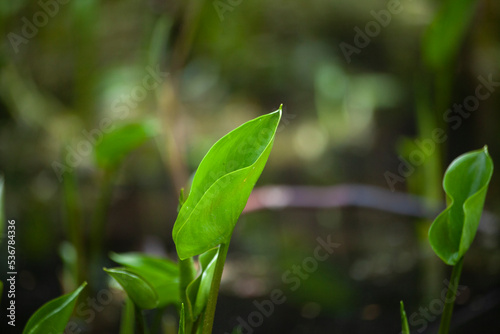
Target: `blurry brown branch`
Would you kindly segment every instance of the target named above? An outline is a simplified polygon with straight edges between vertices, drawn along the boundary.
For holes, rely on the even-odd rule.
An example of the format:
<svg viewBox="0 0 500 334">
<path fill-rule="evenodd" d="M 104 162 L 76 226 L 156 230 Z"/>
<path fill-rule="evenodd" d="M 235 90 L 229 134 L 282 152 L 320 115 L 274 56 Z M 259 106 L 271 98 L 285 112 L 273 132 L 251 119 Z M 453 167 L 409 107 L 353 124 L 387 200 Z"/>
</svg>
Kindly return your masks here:
<svg viewBox="0 0 500 334">
<path fill-rule="evenodd" d="M 368 208 L 402 215 L 433 220 L 445 206 L 444 203 L 432 201 L 422 197 L 400 192 L 393 192 L 389 190 L 373 186 L 354 184 L 344 184 L 335 186 L 324 187 L 302 186 L 287 186 L 279 185 L 256 188 L 252 193 L 245 208 L 244 213 L 268 209 L 300 208 L 321 209 L 328 209 L 350 207 Z M 498 218 L 491 213 L 484 211 L 479 229 L 484 232 L 491 233 L 496 233 L 498 229 Z"/>
</svg>

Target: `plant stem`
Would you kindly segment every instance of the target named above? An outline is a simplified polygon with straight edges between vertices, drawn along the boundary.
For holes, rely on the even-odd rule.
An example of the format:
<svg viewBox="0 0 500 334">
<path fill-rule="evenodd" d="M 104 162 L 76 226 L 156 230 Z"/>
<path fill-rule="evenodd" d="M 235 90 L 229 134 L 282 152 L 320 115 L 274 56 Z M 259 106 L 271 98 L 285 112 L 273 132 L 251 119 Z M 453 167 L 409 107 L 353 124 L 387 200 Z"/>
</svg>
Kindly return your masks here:
<svg viewBox="0 0 500 334">
<path fill-rule="evenodd" d="M 77 257 L 76 261 L 75 286 L 79 286 L 82 282 L 87 280 L 86 275 L 86 266 L 87 268 L 84 243 L 85 234 L 84 230 L 82 209 L 81 208 L 77 182 L 75 173 L 74 171 L 65 176 L 63 182 L 64 188 L 65 218 L 67 225 L 67 233 L 69 239 L 76 251 Z"/>
<path fill-rule="evenodd" d="M 136 327 L 136 333 L 141 334 L 147 334 L 144 318 L 141 308 L 134 304 L 134 310 L 136 322 L 135 321 Z"/>
<path fill-rule="evenodd" d="M 205 313 L 203 310 L 199 315 L 195 322 L 194 321 L 193 326 L 192 333 L 190 334 L 198 334 L 200 329 L 202 329 L 202 326 L 204 318 Z"/>
<path fill-rule="evenodd" d="M 112 197 L 114 180 L 116 175 L 115 170 L 105 170 L 103 176 L 102 183 L 98 199 L 92 219 L 90 229 L 90 262 L 92 286 L 95 289 L 102 271 L 99 269 L 97 273 L 95 268 L 100 268 L 100 264 L 101 260 L 106 221 L 108 211 Z"/>
<path fill-rule="evenodd" d="M 185 323 L 186 333 L 190 333 L 191 331 L 193 321 L 191 312 L 189 307 L 188 307 L 186 290 L 188 285 L 196 278 L 196 269 L 194 266 L 194 262 L 192 257 L 183 260 L 179 259 L 180 279 L 180 285 L 179 283 L 180 291 L 180 297 L 181 301 L 184 305 L 185 315 Z"/>
<path fill-rule="evenodd" d="M 463 261 L 463 256 L 453 268 L 448 289 L 446 296 L 444 308 L 441 319 L 440 326 L 438 334 L 448 334 L 450 326 L 454 304 L 456 298 L 458 286 L 459 281 L 462 269 Z"/>
<path fill-rule="evenodd" d="M 162 319 L 164 311 L 165 311 L 165 307 L 157 308 L 152 323 L 150 327 L 152 333 L 159 333 L 161 328 L 162 323 Z"/>
<path fill-rule="evenodd" d="M 202 334 L 211 334 L 212 332 L 216 306 L 222 275 L 229 244 L 221 244 L 219 247 L 219 252 L 217 260 L 214 274 L 209 295 L 203 323 L 203 327 Z"/>
</svg>

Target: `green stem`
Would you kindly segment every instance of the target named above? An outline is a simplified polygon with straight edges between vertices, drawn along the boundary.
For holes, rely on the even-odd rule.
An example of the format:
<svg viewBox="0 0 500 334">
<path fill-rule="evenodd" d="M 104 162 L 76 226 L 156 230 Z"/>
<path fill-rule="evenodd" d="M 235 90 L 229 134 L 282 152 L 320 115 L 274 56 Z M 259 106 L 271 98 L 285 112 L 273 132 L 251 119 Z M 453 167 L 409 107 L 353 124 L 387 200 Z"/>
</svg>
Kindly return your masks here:
<svg viewBox="0 0 500 334">
<path fill-rule="evenodd" d="M 104 237 L 106 216 L 108 212 L 109 206 L 111 200 L 113 187 L 113 172 L 106 170 L 103 177 L 102 184 L 99 196 L 94 213 L 91 225 L 91 248 L 93 257 L 100 255 L 103 241 Z"/>
<path fill-rule="evenodd" d="M 202 327 L 201 327 L 203 322 L 204 316 L 205 315 L 204 311 L 202 311 L 196 320 L 193 324 L 192 334 L 197 334 Z"/>
<path fill-rule="evenodd" d="M 217 300 L 224 266 L 229 244 L 221 244 L 219 247 L 219 252 L 217 260 L 214 274 L 209 295 L 203 323 L 203 327 L 202 334 L 211 334 L 212 332 L 213 325 Z"/>
<path fill-rule="evenodd" d="M 100 270 L 103 244 L 107 215 L 112 197 L 114 180 L 116 175 L 115 170 L 105 170 L 102 182 L 102 184 L 95 210 L 93 215 L 90 227 L 90 273 L 92 280 L 92 288 L 96 287 L 100 280 L 100 275 L 102 275 L 102 270 Z"/>
<path fill-rule="evenodd" d="M 141 334 L 146 334 L 147 332 L 143 314 L 141 308 L 134 304 L 134 310 L 136 322 L 135 321 L 136 327 L 136 333 Z"/>
<path fill-rule="evenodd" d="M 456 297 L 463 263 L 463 256 L 453 268 L 448 289 L 446 296 L 444 308 L 442 315 L 441 320 L 440 326 L 438 334 L 448 334 L 450 326 L 454 304 Z"/>
<path fill-rule="evenodd" d="M 94 22 L 99 22 L 100 2 L 95 0 L 87 1 L 75 1 L 71 3 L 72 7 L 72 19 L 71 35 L 74 39 L 74 47 L 75 51 L 74 56 L 76 60 L 75 77 L 75 84 L 76 112 L 84 119 L 90 115 L 92 115 L 95 108 L 95 80 L 97 76 L 97 59 L 95 49 L 98 42 L 97 26 Z"/>
<path fill-rule="evenodd" d="M 86 275 L 86 266 L 87 268 L 84 243 L 85 234 L 83 222 L 83 216 L 78 193 L 78 187 L 75 172 L 70 172 L 63 180 L 65 200 L 65 218 L 67 225 L 68 238 L 74 247 L 77 255 L 76 264 L 75 282 L 76 286 L 80 285 L 82 282 L 87 280 Z"/>
<path fill-rule="evenodd" d="M 134 304 L 131 299 L 127 297 L 125 300 L 125 304 L 124 304 L 121 316 L 120 325 L 120 329 L 119 334 L 125 334 L 130 333 L 130 331 L 134 329 L 135 323 L 135 308 Z"/>
<path fill-rule="evenodd" d="M 420 284 L 422 292 L 421 299 L 421 303 L 426 303 L 437 295 L 441 290 L 439 280 L 443 273 L 443 267 L 441 261 L 433 253 L 428 240 L 428 231 L 432 222 L 425 220 L 419 220 L 416 225 L 416 229 L 420 250 L 424 256 L 421 265 L 422 275 L 420 280 Z M 433 131 L 440 126 L 439 121 L 435 114 L 436 106 L 435 99 L 433 95 L 432 74 L 422 68 L 416 76 L 415 98 L 416 108 L 416 117 L 418 132 L 420 139 L 432 138 Z M 425 164 L 419 168 L 417 172 L 408 181 L 408 185 L 410 192 L 436 201 L 442 198 L 441 180 L 442 172 L 442 150 L 440 145 L 435 145 L 433 153 L 426 156 Z M 434 208 L 429 205 L 429 209 L 438 209 Z"/>
<path fill-rule="evenodd" d="M 185 323 L 186 333 L 190 333 L 192 327 L 193 321 L 191 311 L 188 306 L 186 290 L 188 286 L 196 277 L 196 269 L 194 266 L 194 262 L 192 257 L 183 260 L 179 259 L 180 279 L 180 285 L 179 283 L 180 291 L 180 297 L 181 301 L 184 305 L 185 313 Z"/>
<path fill-rule="evenodd" d="M 161 328 L 163 315 L 165 310 L 165 307 L 163 307 L 157 309 L 150 328 L 152 333 L 159 333 Z"/>
</svg>

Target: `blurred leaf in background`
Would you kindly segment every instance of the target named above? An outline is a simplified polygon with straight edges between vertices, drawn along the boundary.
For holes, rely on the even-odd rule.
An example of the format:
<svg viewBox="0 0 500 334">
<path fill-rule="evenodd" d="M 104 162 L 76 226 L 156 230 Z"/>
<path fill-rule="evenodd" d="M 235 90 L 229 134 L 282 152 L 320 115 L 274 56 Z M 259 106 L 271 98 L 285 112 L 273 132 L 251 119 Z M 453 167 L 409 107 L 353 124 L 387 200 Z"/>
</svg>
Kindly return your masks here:
<svg viewBox="0 0 500 334">
<path fill-rule="evenodd" d="M 117 126 L 108 133 L 104 134 L 100 141 L 96 144 L 95 151 L 95 159 L 98 166 L 104 169 L 111 169 L 116 168 L 125 157 L 132 151 L 149 139 L 155 136 L 159 133 L 159 126 L 155 120 L 150 120 L 141 122 L 122 125 Z"/>
<path fill-rule="evenodd" d="M 423 39 L 423 51 L 424 59 L 427 65 L 434 70 L 441 69 L 450 64 L 451 64 L 459 49 L 474 15 L 477 2 L 473 0 L 444 0 L 439 10 L 426 32 Z"/>
</svg>

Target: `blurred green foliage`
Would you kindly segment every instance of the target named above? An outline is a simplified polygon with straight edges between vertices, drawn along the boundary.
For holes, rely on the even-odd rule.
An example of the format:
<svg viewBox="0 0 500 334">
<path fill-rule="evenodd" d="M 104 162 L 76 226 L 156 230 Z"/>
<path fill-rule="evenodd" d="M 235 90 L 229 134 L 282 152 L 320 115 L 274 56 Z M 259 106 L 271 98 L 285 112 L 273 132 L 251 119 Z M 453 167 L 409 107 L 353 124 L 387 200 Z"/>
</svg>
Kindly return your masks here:
<svg viewBox="0 0 500 334">
<path fill-rule="evenodd" d="M 36 1 L 0 1 L 0 164 L 8 196 L 4 199 L 6 215 L 19 221 L 17 239 L 23 269 L 19 298 L 31 301 L 19 317 L 21 322 L 45 301 L 59 294 L 58 282 L 62 265 L 57 256 L 61 243 L 72 234 L 83 237 L 83 247 L 88 247 L 91 220 L 105 220 L 103 251 L 174 250 L 170 232 L 176 216 L 178 189 L 189 184 L 190 176 L 212 143 L 235 125 L 286 104 L 269 165 L 259 184 L 334 185 L 341 183 L 361 183 L 388 188 L 383 173 L 399 169 L 398 153 L 405 158 L 416 148 L 412 139 L 426 137 L 436 126 L 446 131 L 447 140 L 436 147 L 436 153 L 395 188 L 435 199 L 445 198 L 437 181 L 442 175 L 441 167 L 463 152 L 488 144 L 493 161 L 499 159 L 499 94 L 495 91 L 455 130 L 443 118 L 445 112 L 475 92 L 479 75 L 500 80 L 499 2 L 495 1 L 401 1 L 402 11 L 391 19 L 348 64 L 338 44 L 343 42 L 355 45 L 356 27 L 363 30 L 388 3 L 382 0 L 338 1 L 263 0 L 223 2 L 231 8 L 220 13 L 211 1 L 74 0 L 57 4 L 57 13 L 51 15 Z M 325 303 L 325 318 L 352 322 L 351 332 L 365 328 L 401 328 L 397 321 L 397 301 L 404 298 L 409 314 L 417 308 L 421 291 L 404 289 L 407 281 L 424 274 L 412 264 L 420 262 L 411 218 L 349 208 L 311 213 L 304 210 L 273 213 L 261 212 L 244 216 L 234 238 L 235 263 L 265 256 L 271 262 L 257 261 L 262 275 L 247 273 L 252 289 L 240 288 L 229 267 L 227 292 L 241 298 L 261 297 L 282 273 L 276 264 L 293 264 L 310 251 L 307 241 L 334 231 L 344 249 L 321 267 L 293 297 L 296 313 L 312 299 Z M 103 119 L 120 128 L 154 118 L 159 135 L 139 145 L 124 159 L 109 183 L 94 158 L 98 151 L 86 134 L 104 132 Z M 483 233 L 469 254 L 473 267 L 471 275 L 481 293 L 487 293 L 500 274 L 498 232 Z M 383 312 L 370 321 L 355 310 L 378 302 L 374 297 L 380 290 Z M 485 207 L 498 215 L 499 182 L 493 177 Z M 330 282 L 336 282 L 338 301 L 320 293 Z M 53 164 L 58 163 L 68 168 L 62 185 Z M 297 328 L 315 321 L 296 316 Z M 102 327 L 119 321 L 108 312 Z M 387 266 L 388 259 L 400 259 L 408 265 Z M 64 262 L 75 264 L 70 251 L 65 251 Z M 98 203 L 106 184 L 109 197 Z M 349 297 L 354 306 L 338 302 Z M 114 159 L 105 152 L 99 160 Z M 64 284 L 68 292 L 76 287 Z M 84 232 L 70 229 L 79 225 Z"/>
</svg>

